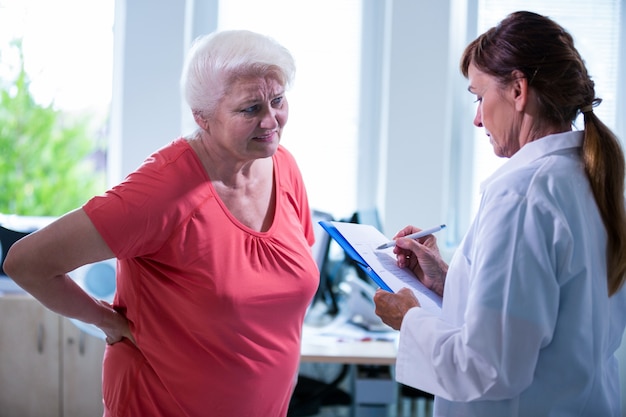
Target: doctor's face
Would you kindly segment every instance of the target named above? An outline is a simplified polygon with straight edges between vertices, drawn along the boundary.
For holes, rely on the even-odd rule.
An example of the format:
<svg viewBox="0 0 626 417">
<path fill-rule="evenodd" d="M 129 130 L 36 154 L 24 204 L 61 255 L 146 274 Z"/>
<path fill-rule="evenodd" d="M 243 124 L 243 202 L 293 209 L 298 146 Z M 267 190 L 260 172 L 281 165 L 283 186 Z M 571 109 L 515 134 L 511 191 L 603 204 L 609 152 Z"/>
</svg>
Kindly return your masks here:
<svg viewBox="0 0 626 417">
<path fill-rule="evenodd" d="M 499 84 L 496 78 L 481 71 L 471 64 L 468 69 L 469 91 L 476 96 L 476 101 L 478 105 L 474 121 L 475 126 L 484 128 L 496 155 L 502 157 L 510 157 L 520 149 L 520 114 L 515 109 L 510 89 Z"/>
</svg>

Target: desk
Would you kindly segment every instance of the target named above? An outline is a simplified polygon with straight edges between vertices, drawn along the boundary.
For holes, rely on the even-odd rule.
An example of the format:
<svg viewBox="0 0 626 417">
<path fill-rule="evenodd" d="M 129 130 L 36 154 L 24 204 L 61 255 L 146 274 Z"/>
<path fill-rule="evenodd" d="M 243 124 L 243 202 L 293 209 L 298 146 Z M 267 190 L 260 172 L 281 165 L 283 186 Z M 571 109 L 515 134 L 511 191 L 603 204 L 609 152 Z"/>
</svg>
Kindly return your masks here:
<svg viewBox="0 0 626 417">
<path fill-rule="evenodd" d="M 347 315 L 341 314 L 324 326 L 315 326 L 304 324 L 303 329 L 301 351 L 301 362 L 339 363 L 357 365 L 395 365 L 399 332 L 387 327 L 388 331 L 368 331 L 351 323 Z"/>
<path fill-rule="evenodd" d="M 319 327 L 304 325 L 301 349 L 301 362 L 336 364 L 343 364 L 343 370 L 340 375 L 350 375 L 350 385 L 352 393 L 351 416 L 377 416 L 387 415 L 387 408 L 395 403 L 397 394 L 397 386 L 390 372 L 391 366 L 395 364 L 397 349 L 398 332 L 392 330 L 381 332 L 368 332 L 350 323 L 343 317 L 338 317 L 330 325 Z M 382 366 L 388 371 L 378 372 L 376 376 L 369 375 L 365 376 L 358 370 L 372 367 Z"/>
<path fill-rule="evenodd" d="M 301 353 L 301 362 L 337 363 L 355 365 L 359 364 L 366 365 L 394 365 L 396 357 L 397 350 L 395 341 L 357 341 L 323 340 L 310 335 L 303 334 Z"/>
</svg>

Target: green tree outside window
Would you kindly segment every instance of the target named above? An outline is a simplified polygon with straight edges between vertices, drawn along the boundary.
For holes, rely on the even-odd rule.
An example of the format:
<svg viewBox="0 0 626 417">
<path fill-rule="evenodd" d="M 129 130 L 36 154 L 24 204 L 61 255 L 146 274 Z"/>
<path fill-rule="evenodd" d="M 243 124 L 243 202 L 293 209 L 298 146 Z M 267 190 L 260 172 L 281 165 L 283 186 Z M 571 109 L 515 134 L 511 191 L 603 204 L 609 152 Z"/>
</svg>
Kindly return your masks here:
<svg viewBox="0 0 626 417">
<path fill-rule="evenodd" d="M 97 155 L 105 155 L 104 151 L 95 145 L 92 121 L 89 117 L 70 115 L 55 109 L 52 104 L 45 106 L 36 103 L 29 90 L 30 80 L 24 69 L 24 58 L 20 40 L 11 43 L 19 52 L 19 68 L 14 79 L 6 80 L 0 79 L 0 213 L 35 216 L 57 216 L 81 206 L 88 198 L 103 191 L 106 183 L 102 161 L 98 161 Z"/>
</svg>

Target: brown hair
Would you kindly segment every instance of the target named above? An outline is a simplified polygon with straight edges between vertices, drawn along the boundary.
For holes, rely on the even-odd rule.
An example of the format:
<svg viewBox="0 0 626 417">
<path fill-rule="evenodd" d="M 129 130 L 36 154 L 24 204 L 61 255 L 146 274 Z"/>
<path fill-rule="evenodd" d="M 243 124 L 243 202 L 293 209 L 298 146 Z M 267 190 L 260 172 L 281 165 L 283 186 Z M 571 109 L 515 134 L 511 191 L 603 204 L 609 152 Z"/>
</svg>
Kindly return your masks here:
<svg viewBox="0 0 626 417">
<path fill-rule="evenodd" d="M 594 83 L 589 76 L 583 60 L 574 46 L 573 38 L 566 30 L 549 18 L 531 12 L 519 11 L 509 15 L 496 26 L 485 32 L 467 46 L 462 56 L 460 65 L 463 76 L 468 77 L 468 69 L 471 63 L 481 71 L 493 76 L 504 86 L 511 81 L 515 70 L 522 72 L 528 81 L 528 85 L 536 91 L 541 114 L 549 121 L 557 125 L 572 124 L 580 112 L 584 112 L 584 138 L 582 152 L 585 170 L 608 235 L 607 248 L 608 287 L 609 295 L 616 293 L 626 280 L 626 214 L 624 206 L 624 185 L 625 165 L 623 152 L 617 137 L 592 111 L 592 107 L 600 103 L 601 99 L 595 97 Z"/>
</svg>

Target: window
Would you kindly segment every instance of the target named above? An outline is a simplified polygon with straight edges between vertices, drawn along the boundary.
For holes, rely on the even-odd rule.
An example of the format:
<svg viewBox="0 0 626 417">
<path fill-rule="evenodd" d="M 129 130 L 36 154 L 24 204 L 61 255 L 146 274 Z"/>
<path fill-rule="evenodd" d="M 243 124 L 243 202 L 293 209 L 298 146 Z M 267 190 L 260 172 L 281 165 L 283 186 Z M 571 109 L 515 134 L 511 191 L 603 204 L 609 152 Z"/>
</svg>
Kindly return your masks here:
<svg viewBox="0 0 626 417">
<path fill-rule="evenodd" d="M 0 0 L 0 87 L 3 93 L 0 126 L 0 145 L 5 161 L 0 167 L 4 188 L 0 200 L 0 212 L 27 215 L 56 216 L 75 208 L 95 193 L 102 192 L 105 186 L 106 138 L 106 126 L 111 98 L 113 1 L 83 2 L 79 0 L 60 0 L 53 2 L 30 0 Z"/>
<path fill-rule="evenodd" d="M 296 75 L 293 87 L 287 94 L 290 106 L 290 114 L 281 143 L 293 153 L 298 162 L 306 184 L 311 206 L 316 209 L 331 212 L 336 217 L 349 216 L 356 208 L 357 172 L 357 138 L 359 119 L 359 99 L 361 35 L 361 0 L 319 0 L 307 2 L 295 2 L 291 0 L 222 0 L 219 5 L 218 29 L 247 29 L 271 36 L 291 51 L 296 63 Z"/>
<path fill-rule="evenodd" d="M 80 0 L 57 0 L 50 2 L 35 0 L 0 0 L 0 48 L 4 65 L 8 59 L 13 66 L 17 64 L 14 56 L 6 56 L 10 40 L 23 37 L 26 71 L 32 80 L 31 91 L 38 102 L 45 105 L 54 102 L 56 108 L 69 111 L 94 111 L 101 115 L 108 112 L 111 95 L 113 44 L 112 34 L 114 1 L 106 0 L 87 2 Z"/>
<path fill-rule="evenodd" d="M 604 100 L 594 111 L 606 125 L 615 131 L 617 127 L 617 99 L 620 20 L 620 0 L 600 0 L 592 2 L 577 0 L 563 0 L 547 2 L 540 0 L 478 0 L 478 33 L 482 33 L 496 24 L 509 13 L 518 10 L 528 10 L 549 16 L 569 31 L 574 38 L 575 45 L 585 61 L 590 74 L 595 82 L 596 94 Z M 506 160 L 495 156 L 491 146 L 485 136 L 483 129 L 476 129 L 475 141 L 473 181 L 473 212 L 477 211 L 479 200 L 478 185 Z M 582 129 L 582 118 L 575 123 L 577 127 Z"/>
</svg>

